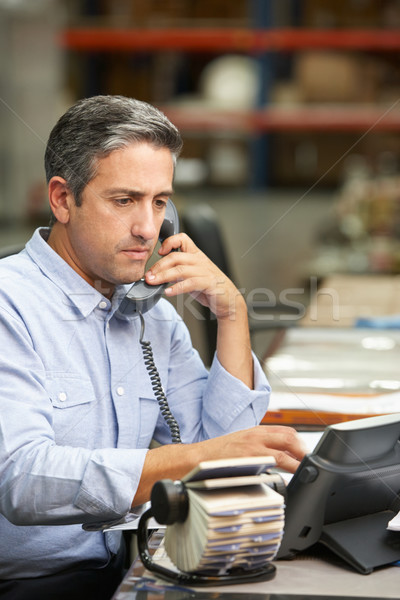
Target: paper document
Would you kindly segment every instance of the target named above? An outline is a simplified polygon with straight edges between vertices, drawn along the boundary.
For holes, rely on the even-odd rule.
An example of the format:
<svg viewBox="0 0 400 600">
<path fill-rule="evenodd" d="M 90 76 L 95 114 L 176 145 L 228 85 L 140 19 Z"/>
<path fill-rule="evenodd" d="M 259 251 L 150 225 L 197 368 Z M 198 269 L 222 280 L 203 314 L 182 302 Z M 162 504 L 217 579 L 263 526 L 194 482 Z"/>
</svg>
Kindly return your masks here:
<svg viewBox="0 0 400 600">
<path fill-rule="evenodd" d="M 106 522 L 104 521 L 85 524 L 81 527 L 87 531 L 97 531 L 126 530 L 137 530 L 141 516 L 150 506 L 150 502 L 149 502 L 135 508 L 135 512 L 130 512 L 123 517 Z M 147 525 L 148 529 L 161 529 L 166 527 L 157 523 L 154 518 L 150 518 Z"/>
<path fill-rule="evenodd" d="M 389 521 L 387 528 L 389 530 L 396 531 L 400 531 L 400 511 L 394 518 Z"/>
<path fill-rule="evenodd" d="M 143 505 L 140 508 L 136 509 L 136 513 L 128 513 L 124 518 L 117 522 L 111 524 L 103 529 L 103 531 L 120 530 L 137 530 L 141 516 L 152 504 L 148 502 Z M 160 525 L 154 518 L 150 518 L 147 523 L 147 529 L 165 529 L 165 525 Z"/>
<path fill-rule="evenodd" d="M 299 391 L 293 392 L 288 392 L 272 391 L 268 409 L 271 411 L 276 411 L 284 409 L 290 409 L 333 412 L 344 414 L 375 415 L 400 412 L 400 392 L 386 393 L 385 394 L 360 396 L 350 395 L 313 393 Z"/>
<path fill-rule="evenodd" d="M 139 525 L 140 517 L 135 518 L 135 519 L 114 525 L 103 529 L 103 531 L 128 530 L 137 530 Z M 154 518 L 150 518 L 147 524 L 147 529 L 165 529 L 165 525 L 160 525 Z"/>
</svg>

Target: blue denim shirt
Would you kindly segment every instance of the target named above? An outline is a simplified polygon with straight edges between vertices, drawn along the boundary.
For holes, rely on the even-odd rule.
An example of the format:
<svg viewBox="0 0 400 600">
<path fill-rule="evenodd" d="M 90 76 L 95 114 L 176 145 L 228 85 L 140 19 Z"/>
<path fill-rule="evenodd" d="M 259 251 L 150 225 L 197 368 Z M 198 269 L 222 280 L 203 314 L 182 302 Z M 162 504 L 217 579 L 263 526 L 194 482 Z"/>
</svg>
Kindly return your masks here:
<svg viewBox="0 0 400 600">
<path fill-rule="evenodd" d="M 170 443 L 170 434 L 160 413 L 144 363 L 139 339 L 140 325 L 138 317 L 121 315 L 117 309 L 129 286 L 117 288 L 111 301 L 88 284 L 45 242 L 49 230 L 36 230 L 22 253 L 0 260 L 0 578 L 26 577 L 55 572 L 83 562 L 103 566 L 120 545 L 120 532 L 83 531 L 82 524 L 118 518 L 128 513 L 139 482 L 145 457 L 152 438 L 163 444 Z M 256 425 L 267 410 L 270 388 L 258 362 L 254 360 L 255 390 L 251 390 L 224 370 L 216 357 L 208 373 L 193 347 L 186 327 L 170 303 L 163 299 L 145 315 L 145 339 L 151 340 L 155 360 L 173 414 L 180 425 L 182 442 L 191 443 Z"/>
</svg>

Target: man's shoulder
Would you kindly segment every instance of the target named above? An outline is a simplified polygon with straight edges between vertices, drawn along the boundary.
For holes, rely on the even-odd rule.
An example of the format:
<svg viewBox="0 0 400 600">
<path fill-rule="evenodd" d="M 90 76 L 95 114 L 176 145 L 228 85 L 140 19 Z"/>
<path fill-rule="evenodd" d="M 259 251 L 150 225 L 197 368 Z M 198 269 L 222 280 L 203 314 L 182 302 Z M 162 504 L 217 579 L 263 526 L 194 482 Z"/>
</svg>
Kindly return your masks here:
<svg viewBox="0 0 400 600">
<path fill-rule="evenodd" d="M 38 271 L 38 267 L 31 259 L 25 249 L 20 252 L 0 259 L 0 279 L 9 278 L 16 281 L 22 277 L 32 275 L 33 273 Z"/>
<path fill-rule="evenodd" d="M 0 259 L 0 301 L 3 306 L 26 301 L 33 304 L 37 291 L 44 286 L 41 282 L 43 278 L 39 268 L 30 258 L 27 252 L 24 250 L 19 253 L 2 259 Z"/>
</svg>

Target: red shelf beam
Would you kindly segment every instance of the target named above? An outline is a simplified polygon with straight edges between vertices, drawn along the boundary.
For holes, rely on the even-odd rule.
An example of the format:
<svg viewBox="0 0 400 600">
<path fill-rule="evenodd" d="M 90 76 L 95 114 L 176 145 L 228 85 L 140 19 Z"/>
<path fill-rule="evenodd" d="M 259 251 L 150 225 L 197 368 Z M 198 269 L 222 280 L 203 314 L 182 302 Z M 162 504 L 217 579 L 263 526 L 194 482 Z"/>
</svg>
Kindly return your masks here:
<svg viewBox="0 0 400 600">
<path fill-rule="evenodd" d="M 278 131 L 350 131 L 366 133 L 366 132 L 387 131 L 391 132 L 400 131 L 400 101 L 389 108 L 344 108 L 340 109 L 332 108 L 307 107 L 288 110 L 269 108 L 262 110 L 246 111 L 213 110 L 202 107 L 187 109 L 183 108 L 161 107 L 167 116 L 183 131 L 203 132 L 222 131 L 231 131 L 247 133 Z"/>
<path fill-rule="evenodd" d="M 221 52 L 239 51 L 251 53 L 258 53 L 266 51 L 292 51 L 304 49 L 327 49 L 385 51 L 400 51 L 400 30 L 396 29 L 379 30 L 375 29 L 368 30 L 338 29 L 283 29 L 257 30 L 234 28 L 194 28 L 142 29 L 91 27 L 89 28 L 73 28 L 62 30 L 59 40 L 61 45 L 65 48 L 82 51 L 155 51 L 178 50 L 195 52 L 214 51 Z"/>
</svg>

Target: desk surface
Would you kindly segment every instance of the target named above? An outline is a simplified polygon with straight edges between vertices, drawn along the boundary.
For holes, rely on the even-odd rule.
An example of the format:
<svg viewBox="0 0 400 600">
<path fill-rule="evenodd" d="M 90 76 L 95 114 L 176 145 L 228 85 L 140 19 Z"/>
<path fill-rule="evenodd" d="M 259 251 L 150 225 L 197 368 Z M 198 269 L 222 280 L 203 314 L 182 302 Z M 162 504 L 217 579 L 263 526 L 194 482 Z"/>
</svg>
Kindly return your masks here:
<svg viewBox="0 0 400 600">
<path fill-rule="evenodd" d="M 267 424 L 276 423 L 323 427 L 329 424 L 380 414 L 398 412 L 400 395 L 398 366 L 400 355 L 400 330 L 386 330 L 365 328 L 327 327 L 305 329 L 296 327 L 278 333 L 263 361 L 263 366 L 272 388 L 271 401 L 263 422 Z"/>
<path fill-rule="evenodd" d="M 368 575 L 362 575 L 356 572 L 338 559 L 337 560 L 327 552 L 324 558 L 304 554 L 292 560 L 281 560 L 273 562 L 277 568 L 276 576 L 270 581 L 251 584 L 195 588 L 203 593 L 214 591 L 220 593 L 243 594 L 250 600 L 251 594 L 258 594 L 301 595 L 301 600 L 305 600 L 305 596 L 309 595 L 322 599 L 323 595 L 353 598 L 400 598 L 400 567 L 387 567 L 379 569 Z M 112 600 L 132 600 L 138 597 L 147 598 L 143 591 L 138 595 L 138 588 L 143 576 L 155 579 L 154 575 L 145 571 L 140 560 L 136 558 Z M 170 566 L 168 559 L 161 549 L 157 549 L 162 540 L 162 534 L 157 533 L 153 536 L 151 545 L 156 552 L 155 559 L 163 566 Z M 158 580 L 165 590 L 169 599 L 173 600 L 174 596 L 167 587 L 172 585 Z M 153 594 L 149 591 L 148 598 L 162 600 L 163 596 L 161 592 Z M 178 594 L 175 598 L 183 600 L 182 594 Z M 188 598 L 197 598 L 192 593 Z M 320 551 L 325 553 L 324 548 Z"/>
</svg>

